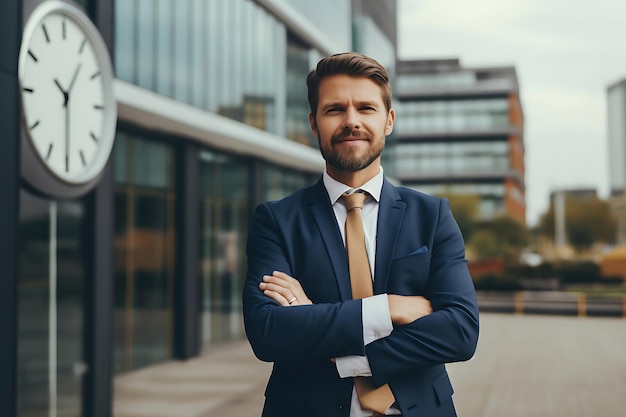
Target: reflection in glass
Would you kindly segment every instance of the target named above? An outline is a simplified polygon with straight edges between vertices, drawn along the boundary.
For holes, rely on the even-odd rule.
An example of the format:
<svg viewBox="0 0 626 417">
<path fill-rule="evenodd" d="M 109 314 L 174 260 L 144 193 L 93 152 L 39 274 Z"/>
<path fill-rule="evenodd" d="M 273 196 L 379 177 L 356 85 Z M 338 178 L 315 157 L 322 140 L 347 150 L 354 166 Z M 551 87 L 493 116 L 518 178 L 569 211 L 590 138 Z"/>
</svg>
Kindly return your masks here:
<svg viewBox="0 0 626 417">
<path fill-rule="evenodd" d="M 18 417 L 34 417 L 55 415 L 67 417 L 77 417 L 81 416 L 82 396 L 82 377 L 85 367 L 83 361 L 83 321 L 84 271 L 82 247 L 83 204 L 75 201 L 57 202 L 35 196 L 23 190 L 20 194 L 20 209 L 17 276 L 18 280 L 18 372 L 17 391 Z"/>
<path fill-rule="evenodd" d="M 167 96 L 270 132 L 279 134 L 284 124 L 284 110 L 278 111 L 277 106 L 285 107 L 284 90 L 284 66 L 286 31 L 280 22 L 255 2 L 247 0 L 179 0 L 175 2 L 168 0 L 140 1 L 135 0 L 116 0 L 115 5 L 115 71 L 119 78 Z"/>
<path fill-rule="evenodd" d="M 338 50 L 343 51 L 351 50 L 352 46 L 352 30 L 351 26 L 352 10 L 352 0 L 279 0 L 288 3 L 307 20 L 324 34 L 332 41 Z"/>
<path fill-rule="evenodd" d="M 118 132 L 115 147 L 115 272 L 115 372 L 133 369 L 165 360 L 171 356 L 172 336 L 172 315 L 174 267 L 174 210 L 175 194 L 173 189 L 174 177 L 174 163 L 173 150 L 166 145 Z"/>
<path fill-rule="evenodd" d="M 246 163 L 235 158 L 203 150 L 200 154 L 201 193 L 200 210 L 201 225 L 200 260 L 200 268 L 202 292 L 202 344 L 207 345 L 233 339 L 237 339 L 243 336 L 243 325 L 241 311 L 241 293 L 245 276 L 245 242 L 249 224 L 248 187 L 249 169 Z"/>
<path fill-rule="evenodd" d="M 306 78 L 311 68 L 310 63 L 310 48 L 307 47 L 293 35 L 288 38 L 287 50 L 286 95 L 287 95 L 286 118 L 286 136 L 290 139 L 300 143 L 315 147 L 317 147 L 317 139 L 312 135 L 309 122 L 309 116 L 310 108 L 307 97 L 307 93 Z"/>
<path fill-rule="evenodd" d="M 262 188 L 263 190 L 262 199 L 266 201 L 280 199 L 298 190 L 314 183 L 319 177 L 319 175 L 311 174 L 306 174 L 292 171 L 288 171 L 284 169 L 267 165 L 262 168 Z"/>
</svg>

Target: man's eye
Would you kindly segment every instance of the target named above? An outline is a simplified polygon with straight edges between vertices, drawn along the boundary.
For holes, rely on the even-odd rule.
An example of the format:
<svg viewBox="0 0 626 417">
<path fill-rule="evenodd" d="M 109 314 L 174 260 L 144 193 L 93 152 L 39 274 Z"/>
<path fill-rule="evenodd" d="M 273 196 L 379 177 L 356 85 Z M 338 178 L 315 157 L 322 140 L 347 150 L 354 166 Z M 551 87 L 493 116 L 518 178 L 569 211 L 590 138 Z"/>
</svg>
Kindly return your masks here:
<svg viewBox="0 0 626 417">
<path fill-rule="evenodd" d="M 336 107 L 332 107 L 334 108 L 329 108 L 327 111 L 327 113 L 334 113 L 341 112 L 342 110 L 342 108 Z"/>
</svg>

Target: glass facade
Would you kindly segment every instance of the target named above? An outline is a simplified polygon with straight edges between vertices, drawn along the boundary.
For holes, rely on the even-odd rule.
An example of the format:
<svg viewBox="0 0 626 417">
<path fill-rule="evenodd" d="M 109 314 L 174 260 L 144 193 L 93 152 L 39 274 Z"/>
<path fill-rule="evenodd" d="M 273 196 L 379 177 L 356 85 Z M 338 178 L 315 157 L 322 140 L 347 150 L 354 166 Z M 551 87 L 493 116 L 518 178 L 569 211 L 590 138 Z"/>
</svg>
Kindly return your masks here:
<svg viewBox="0 0 626 417">
<path fill-rule="evenodd" d="M 390 76 L 393 85 L 395 82 L 394 78 L 395 73 L 396 53 L 395 47 L 392 43 L 378 27 L 370 16 L 364 15 L 357 15 L 353 20 L 352 26 L 353 28 L 354 50 L 367 55 L 375 59 L 386 68 Z"/>
<path fill-rule="evenodd" d="M 257 4 L 248 0 L 124 0 L 115 2 L 115 71 L 117 77 L 161 94 L 223 116 L 281 135 L 284 130 L 284 111 L 285 97 L 284 72 L 286 52 L 286 28 Z"/>
<path fill-rule="evenodd" d="M 437 132 L 441 131 L 454 132 L 501 129 L 506 129 L 509 125 L 509 100 L 505 97 L 502 98 L 491 98 L 456 100 L 413 101 L 403 102 L 396 108 L 397 114 L 396 130 L 398 135 L 408 135 L 419 132 Z"/>
<path fill-rule="evenodd" d="M 311 174 L 307 174 L 286 170 L 272 166 L 266 165 L 262 169 L 262 187 L 263 191 L 261 198 L 263 201 L 278 200 L 294 192 L 307 186 L 311 185 L 317 181 L 321 175 Z"/>
<path fill-rule="evenodd" d="M 457 176 L 482 174 L 495 172 L 502 173 L 509 168 L 509 147 L 507 141 L 464 141 L 462 142 L 433 142 L 405 143 L 401 142 L 396 144 L 396 174 L 403 177 L 410 176 L 446 176 L 451 174 Z"/>
<path fill-rule="evenodd" d="M 218 153 L 202 150 L 199 155 L 200 163 L 200 252 L 200 279 L 202 290 L 202 344 L 207 345 L 243 337 L 243 326 L 241 296 L 246 271 L 245 252 L 245 244 L 248 230 L 250 209 L 249 204 L 249 181 L 250 175 L 249 165 L 244 160 Z"/>
<path fill-rule="evenodd" d="M 114 294 L 115 334 L 114 338 L 115 346 L 114 359 L 116 372 L 124 371 L 162 361 L 170 357 L 172 348 L 173 293 L 175 254 L 174 247 L 175 233 L 174 214 L 176 194 L 174 187 L 174 149 L 165 144 L 148 140 L 138 136 L 118 132 L 114 149 L 115 203 L 115 281 Z"/>
<path fill-rule="evenodd" d="M 352 50 L 352 33 L 350 25 L 352 18 L 352 0 L 279 0 L 290 5 L 319 30 L 325 34 L 327 38 L 331 40 L 340 51 L 347 51 Z"/>
<path fill-rule="evenodd" d="M 286 136 L 290 139 L 309 146 L 317 147 L 317 139 L 312 135 L 310 127 L 309 118 L 310 107 L 308 102 L 306 80 L 308 74 L 313 66 L 311 58 L 312 53 L 310 48 L 302 43 L 294 36 L 290 36 L 287 45 L 286 97 L 287 101 L 286 110 Z"/>
<path fill-rule="evenodd" d="M 17 249 L 18 309 L 18 324 L 17 393 L 18 417 L 33 417 L 52 416 L 81 417 L 82 397 L 82 377 L 86 369 L 83 360 L 83 337 L 84 317 L 83 302 L 85 277 L 83 255 L 83 204 L 77 201 L 58 202 L 38 197 L 23 190 L 20 194 L 19 240 Z"/>
<path fill-rule="evenodd" d="M 453 72 L 425 73 L 411 74 L 404 74 L 398 78 L 397 87 L 399 91 L 410 91 L 423 90 L 431 88 L 452 87 L 466 87 L 476 85 L 476 74 L 472 71 L 455 71 Z"/>
</svg>

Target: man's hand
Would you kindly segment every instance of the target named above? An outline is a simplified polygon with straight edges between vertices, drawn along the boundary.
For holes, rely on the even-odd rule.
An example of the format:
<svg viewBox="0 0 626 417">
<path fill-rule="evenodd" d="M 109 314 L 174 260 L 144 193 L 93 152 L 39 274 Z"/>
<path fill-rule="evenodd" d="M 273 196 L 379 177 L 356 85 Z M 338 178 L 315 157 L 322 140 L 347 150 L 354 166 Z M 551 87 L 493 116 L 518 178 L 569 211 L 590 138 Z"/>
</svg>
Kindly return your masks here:
<svg viewBox="0 0 626 417">
<path fill-rule="evenodd" d="M 388 294 L 387 296 L 392 323 L 396 325 L 403 325 L 408 324 L 422 317 L 432 313 L 432 306 L 429 300 L 421 296 L 404 296 L 392 294 Z"/>
<path fill-rule="evenodd" d="M 291 306 L 313 304 L 311 300 L 307 297 L 298 280 L 285 273 L 278 271 L 274 271 L 271 276 L 267 275 L 263 276 L 263 281 L 259 285 L 260 290 L 262 290 L 266 296 L 270 297 L 283 306 Z"/>
</svg>

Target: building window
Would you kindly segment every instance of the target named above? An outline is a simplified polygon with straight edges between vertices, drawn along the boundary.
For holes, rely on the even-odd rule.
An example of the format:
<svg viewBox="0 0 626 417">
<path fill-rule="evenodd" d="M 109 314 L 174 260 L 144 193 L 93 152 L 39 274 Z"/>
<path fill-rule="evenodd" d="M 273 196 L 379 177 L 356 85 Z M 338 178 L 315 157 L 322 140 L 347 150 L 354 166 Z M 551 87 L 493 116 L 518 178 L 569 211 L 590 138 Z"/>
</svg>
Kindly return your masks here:
<svg viewBox="0 0 626 417">
<path fill-rule="evenodd" d="M 490 130 L 507 128 L 509 124 L 509 101 L 505 98 L 490 98 L 486 99 L 444 100 L 401 102 L 396 109 L 398 115 L 395 127 L 400 135 L 409 135 L 413 133 L 428 132 L 455 132 L 471 130 Z"/>
<path fill-rule="evenodd" d="M 504 141 L 474 141 L 452 142 L 396 143 L 396 174 L 402 177 L 430 177 L 456 175 L 461 176 L 484 173 L 495 172 L 503 174 L 509 167 L 509 147 L 508 142 Z"/>
<path fill-rule="evenodd" d="M 267 201 L 274 200 L 278 200 L 296 191 L 314 183 L 319 177 L 319 175 L 295 172 L 272 166 L 267 165 L 262 168 L 262 190 L 263 188 L 262 200 Z"/>
<path fill-rule="evenodd" d="M 286 113 L 286 134 L 287 138 L 306 145 L 313 146 L 317 146 L 317 139 L 312 135 L 310 127 L 309 118 L 310 107 L 308 102 L 306 80 L 308 74 L 312 66 L 310 60 L 310 49 L 297 39 L 294 35 L 288 37 L 287 52 L 286 93 L 287 98 Z"/>
<path fill-rule="evenodd" d="M 207 345 L 243 337 L 243 326 L 241 296 L 246 271 L 245 254 L 245 246 L 249 222 L 249 166 L 245 161 L 229 156 L 204 150 L 200 152 L 200 239 L 200 279 L 202 290 L 202 343 Z"/>
<path fill-rule="evenodd" d="M 125 133 L 118 133 L 114 150 L 115 186 L 115 293 L 114 297 L 115 329 L 115 349 L 114 356 L 116 372 L 138 368 L 171 358 L 172 339 L 174 265 L 175 261 L 174 241 L 175 237 L 174 210 L 176 195 L 174 189 L 174 151 L 170 146 Z"/>
<path fill-rule="evenodd" d="M 255 2 L 247 0 L 157 0 L 151 1 L 129 0 L 116 0 L 115 5 L 115 70 L 117 77 L 160 94 L 223 116 L 278 134 L 282 133 L 285 112 L 277 110 L 277 106 L 285 107 L 284 78 L 286 28 L 280 22 Z"/>
</svg>

